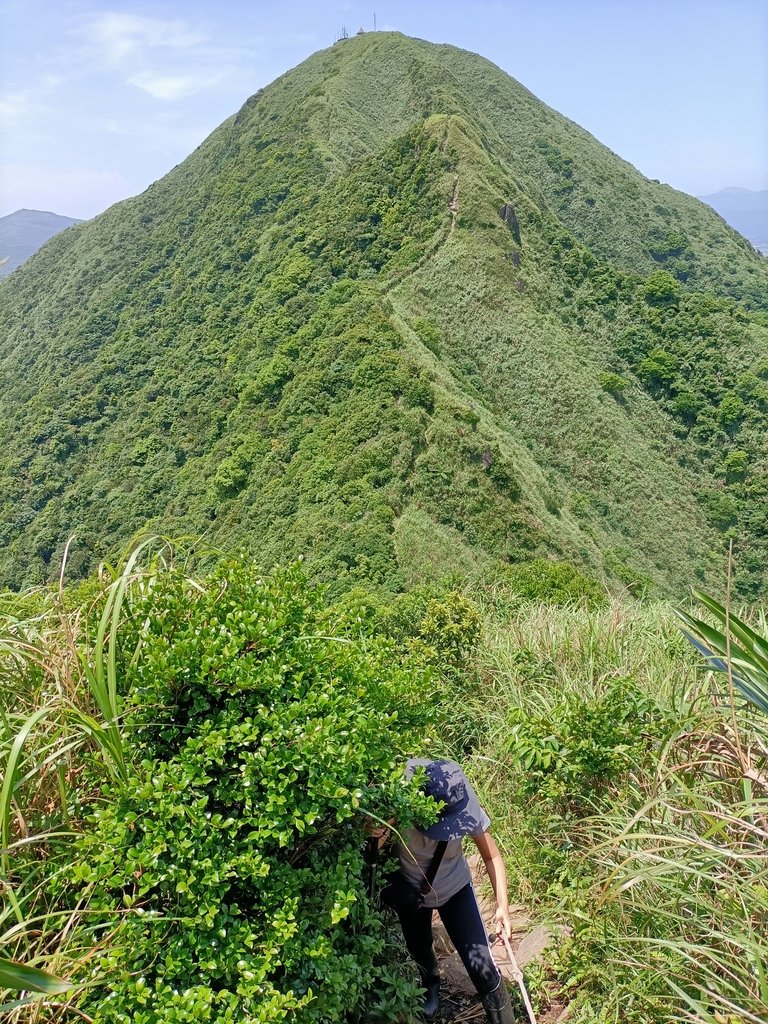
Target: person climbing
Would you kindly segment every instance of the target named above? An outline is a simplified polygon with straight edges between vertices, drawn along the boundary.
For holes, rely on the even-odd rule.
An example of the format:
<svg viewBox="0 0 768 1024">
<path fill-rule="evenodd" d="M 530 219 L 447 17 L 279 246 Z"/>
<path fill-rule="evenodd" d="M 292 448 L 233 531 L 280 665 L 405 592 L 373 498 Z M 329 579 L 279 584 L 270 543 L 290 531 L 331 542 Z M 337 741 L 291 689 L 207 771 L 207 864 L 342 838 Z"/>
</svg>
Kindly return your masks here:
<svg viewBox="0 0 768 1024">
<path fill-rule="evenodd" d="M 463 837 L 469 836 L 481 854 L 494 891 L 497 907 L 495 918 L 498 934 L 510 938 L 511 928 L 508 906 L 506 871 L 498 848 L 489 831 L 490 819 L 479 803 L 472 787 L 460 766 L 455 761 L 412 758 L 406 764 L 406 776 L 411 778 L 420 767 L 425 773 L 424 791 L 441 805 L 438 821 L 428 827 L 404 829 L 397 847 L 400 877 L 395 886 L 421 895 L 415 899 L 395 899 L 392 904 L 397 911 L 407 948 L 417 965 L 425 992 L 423 1011 L 427 1019 L 434 1018 L 439 1008 L 440 977 L 431 931 L 432 911 L 436 909 L 483 1003 L 489 1024 L 514 1024 L 514 1013 L 500 971 L 493 958 L 477 902 L 462 845 Z"/>
</svg>

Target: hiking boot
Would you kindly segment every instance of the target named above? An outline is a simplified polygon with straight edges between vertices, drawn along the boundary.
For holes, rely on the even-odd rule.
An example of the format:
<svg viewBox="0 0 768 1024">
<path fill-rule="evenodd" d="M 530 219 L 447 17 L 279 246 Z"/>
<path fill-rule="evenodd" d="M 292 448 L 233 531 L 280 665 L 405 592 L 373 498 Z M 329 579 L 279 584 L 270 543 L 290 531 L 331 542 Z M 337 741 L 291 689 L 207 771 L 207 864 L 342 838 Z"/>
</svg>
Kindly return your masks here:
<svg viewBox="0 0 768 1024">
<path fill-rule="evenodd" d="M 490 993 L 482 997 L 482 1002 L 486 1012 L 488 1024 L 515 1024 L 515 1016 L 511 1004 L 511 1000 L 503 981 L 500 980 L 498 986 Z"/>
<path fill-rule="evenodd" d="M 440 977 L 439 974 L 425 976 L 422 979 L 422 983 L 426 991 L 422 1010 L 424 1017 L 428 1020 L 433 1019 L 437 1014 L 439 1007 Z"/>
</svg>

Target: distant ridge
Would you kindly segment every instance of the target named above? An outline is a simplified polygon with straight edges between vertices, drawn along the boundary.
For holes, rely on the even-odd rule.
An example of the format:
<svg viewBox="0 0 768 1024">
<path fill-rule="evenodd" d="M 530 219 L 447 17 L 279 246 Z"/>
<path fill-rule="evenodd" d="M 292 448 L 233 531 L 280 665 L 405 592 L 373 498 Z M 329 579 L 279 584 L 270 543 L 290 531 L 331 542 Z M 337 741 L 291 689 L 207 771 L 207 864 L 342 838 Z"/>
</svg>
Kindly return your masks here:
<svg viewBox="0 0 768 1024">
<path fill-rule="evenodd" d="M 31 256 L 52 237 L 67 228 L 80 222 L 80 220 L 45 211 L 22 209 L 0 219 L 0 260 L 8 260 L 0 266 L 0 276 L 7 276 Z"/>
<path fill-rule="evenodd" d="M 768 255 L 768 190 L 756 191 L 740 187 L 726 187 L 717 192 L 700 198 L 718 212 L 727 222 L 744 236 L 762 253 Z"/>
</svg>

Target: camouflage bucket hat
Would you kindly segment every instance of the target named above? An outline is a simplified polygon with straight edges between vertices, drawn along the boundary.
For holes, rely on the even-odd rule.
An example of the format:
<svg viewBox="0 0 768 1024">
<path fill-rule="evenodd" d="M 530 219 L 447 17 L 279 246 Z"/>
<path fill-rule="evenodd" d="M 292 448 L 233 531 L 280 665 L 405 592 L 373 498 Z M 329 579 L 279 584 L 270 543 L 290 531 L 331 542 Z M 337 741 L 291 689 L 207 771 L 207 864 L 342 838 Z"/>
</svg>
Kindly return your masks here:
<svg viewBox="0 0 768 1024">
<path fill-rule="evenodd" d="M 426 770 L 425 792 L 442 805 L 439 819 L 429 827 L 418 830 L 428 837 L 438 841 L 455 839 L 481 831 L 487 819 L 467 778 L 460 766 L 455 761 L 412 758 L 407 761 L 406 777 L 411 778 L 417 768 L 422 767 Z"/>
</svg>

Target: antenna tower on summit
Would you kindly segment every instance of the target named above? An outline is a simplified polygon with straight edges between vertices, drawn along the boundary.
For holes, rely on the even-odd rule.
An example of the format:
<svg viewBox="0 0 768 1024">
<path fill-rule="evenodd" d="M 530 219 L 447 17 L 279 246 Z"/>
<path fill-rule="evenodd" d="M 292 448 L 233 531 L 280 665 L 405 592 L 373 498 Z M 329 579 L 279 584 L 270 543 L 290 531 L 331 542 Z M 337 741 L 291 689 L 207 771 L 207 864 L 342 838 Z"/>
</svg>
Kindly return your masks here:
<svg viewBox="0 0 768 1024">
<path fill-rule="evenodd" d="M 376 31 L 376 13 L 374 10 L 373 15 L 373 31 Z"/>
</svg>

